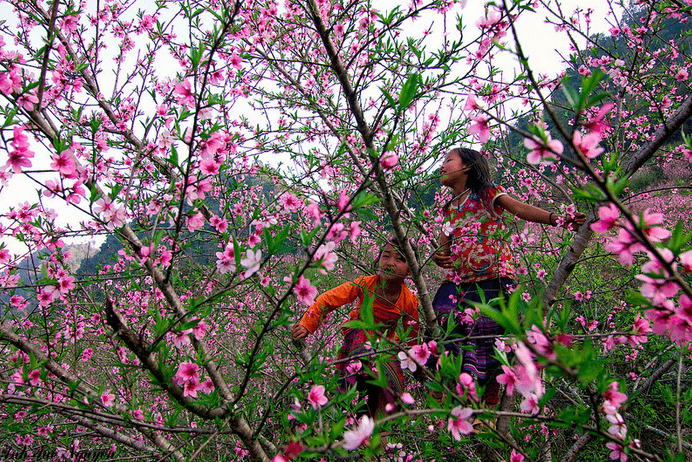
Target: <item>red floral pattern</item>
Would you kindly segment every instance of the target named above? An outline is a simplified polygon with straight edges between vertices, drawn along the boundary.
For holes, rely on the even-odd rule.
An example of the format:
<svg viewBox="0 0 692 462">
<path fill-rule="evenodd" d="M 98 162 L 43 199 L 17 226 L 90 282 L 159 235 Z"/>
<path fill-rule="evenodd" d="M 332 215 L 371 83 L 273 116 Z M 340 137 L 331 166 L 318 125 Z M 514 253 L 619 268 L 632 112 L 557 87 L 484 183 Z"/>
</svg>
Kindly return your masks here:
<svg viewBox="0 0 692 462">
<path fill-rule="evenodd" d="M 501 186 L 493 185 L 489 188 L 487 198 L 476 192 L 471 192 L 465 201 L 458 206 L 449 205 L 445 210 L 445 222 L 450 224 L 453 229 L 451 237 L 451 253 L 454 257 L 454 269 L 447 274 L 447 279 L 455 284 L 481 281 L 501 277 L 513 278 L 515 274 L 515 264 L 507 242 L 508 231 L 502 221 L 501 214 L 504 209 L 494 204 L 497 198 L 506 194 L 505 189 Z"/>
</svg>

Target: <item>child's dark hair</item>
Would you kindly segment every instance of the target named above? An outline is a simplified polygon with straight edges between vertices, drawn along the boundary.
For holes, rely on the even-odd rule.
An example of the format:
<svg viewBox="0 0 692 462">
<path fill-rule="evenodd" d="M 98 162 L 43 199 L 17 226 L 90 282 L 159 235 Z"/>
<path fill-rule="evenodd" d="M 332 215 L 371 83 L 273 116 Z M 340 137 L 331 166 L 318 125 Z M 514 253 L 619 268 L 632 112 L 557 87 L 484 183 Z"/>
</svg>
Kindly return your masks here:
<svg viewBox="0 0 692 462">
<path fill-rule="evenodd" d="M 400 240 L 396 236 L 391 236 L 384 241 L 384 245 L 380 249 L 377 257 L 374 262 L 376 266 L 378 261 L 379 261 L 386 246 L 388 244 L 392 245 L 398 252 L 404 255 L 403 246 Z M 420 260 L 419 250 L 417 244 L 412 240 L 414 239 L 409 239 L 409 243 L 413 251 L 415 257 L 417 261 L 421 261 Z"/>
<path fill-rule="evenodd" d="M 464 164 L 470 168 L 466 182 L 466 186 L 472 191 L 482 195 L 492 183 L 489 164 L 487 158 L 479 152 L 475 150 L 466 148 L 458 147 L 450 150 L 457 153 Z"/>
</svg>

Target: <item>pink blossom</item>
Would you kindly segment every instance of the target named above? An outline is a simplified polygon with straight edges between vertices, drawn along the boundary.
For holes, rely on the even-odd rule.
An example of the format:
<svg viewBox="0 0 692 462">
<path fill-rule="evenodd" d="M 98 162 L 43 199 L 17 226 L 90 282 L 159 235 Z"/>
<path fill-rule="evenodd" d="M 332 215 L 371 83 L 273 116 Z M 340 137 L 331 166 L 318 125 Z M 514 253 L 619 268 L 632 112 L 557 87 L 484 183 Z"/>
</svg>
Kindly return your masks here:
<svg viewBox="0 0 692 462">
<path fill-rule="evenodd" d="M 430 351 L 427 344 L 424 343 L 419 345 L 414 345 L 409 351 L 410 356 L 412 357 L 417 364 L 422 366 L 425 365 L 430 356 Z"/>
<path fill-rule="evenodd" d="M 39 102 L 38 98 L 34 92 L 30 93 L 26 93 L 17 98 L 17 102 L 24 110 L 29 111 L 33 111 L 35 104 Z"/>
<path fill-rule="evenodd" d="M 484 114 L 475 116 L 471 116 L 471 118 L 475 123 L 471 125 L 468 129 L 468 134 L 476 135 L 480 142 L 483 143 L 487 142 L 491 135 L 490 129 L 488 125 L 490 118 Z"/>
<path fill-rule="evenodd" d="M 102 197 L 93 203 L 93 209 L 95 213 L 100 215 L 100 217 L 106 225 L 106 229 L 113 230 L 121 227 L 125 224 L 126 216 L 126 210 L 122 207 L 118 207 L 112 203 L 111 197 Z"/>
<path fill-rule="evenodd" d="M 516 350 L 516 357 L 520 364 L 515 364 L 512 369 L 516 377 L 515 388 L 526 398 L 533 394 L 538 397 L 543 396 L 543 386 L 539 371 L 533 359 L 532 352 L 522 343 L 518 343 Z"/>
<path fill-rule="evenodd" d="M 177 372 L 173 378 L 174 382 L 180 385 L 191 380 L 199 381 L 198 371 L 200 366 L 193 362 L 184 362 L 179 365 Z"/>
<path fill-rule="evenodd" d="M 690 250 L 679 255 L 680 261 L 683 267 L 684 271 L 689 273 L 692 272 L 692 250 Z"/>
<path fill-rule="evenodd" d="M 313 304 L 318 293 L 318 290 L 311 284 L 310 280 L 301 275 L 298 281 L 293 290 L 297 297 L 298 301 L 308 306 Z"/>
<path fill-rule="evenodd" d="M 556 355 L 552 344 L 539 328 L 534 324 L 531 329 L 532 330 L 527 331 L 527 341 L 533 345 L 539 353 L 545 356 L 550 359 L 555 359 Z"/>
<path fill-rule="evenodd" d="M 340 212 L 348 211 L 352 208 L 349 204 L 351 198 L 349 196 L 344 190 L 340 190 L 339 193 L 339 198 L 337 204 L 337 206 Z"/>
<path fill-rule="evenodd" d="M 653 226 L 656 225 L 661 224 L 665 221 L 662 213 L 650 213 L 647 207 L 641 215 L 636 218 L 637 223 L 643 226 L 642 232 L 653 242 L 659 242 L 671 236 L 671 232 L 664 228 L 659 226 Z"/>
<path fill-rule="evenodd" d="M 76 170 L 76 166 L 74 161 L 72 157 L 72 152 L 69 150 L 64 150 L 59 154 L 57 153 L 53 154 L 53 162 L 50 167 L 57 171 L 64 176 L 70 177 L 74 174 Z"/>
<path fill-rule="evenodd" d="M 308 401 L 312 406 L 314 410 L 326 404 L 329 401 L 325 395 L 325 386 L 320 385 L 313 386 L 308 395 Z"/>
<path fill-rule="evenodd" d="M 173 256 L 171 251 L 166 249 L 167 250 L 164 250 L 156 261 L 156 263 L 160 265 L 165 268 L 169 266 L 172 260 L 172 256 Z"/>
<path fill-rule="evenodd" d="M 4 265 L 8 263 L 11 255 L 8 249 L 4 247 L 1 246 L 5 244 L 0 244 L 0 264 Z"/>
<path fill-rule="evenodd" d="M 515 449 L 512 449 L 509 462 L 522 462 L 525 460 L 525 456 L 522 453 L 518 452 L 517 453 Z"/>
<path fill-rule="evenodd" d="M 641 318 L 641 314 L 639 312 L 635 319 L 633 327 L 633 335 L 629 335 L 629 341 L 630 345 L 634 347 L 642 343 L 648 343 L 648 338 L 647 334 L 652 331 L 648 320 Z"/>
<path fill-rule="evenodd" d="M 195 337 L 198 340 L 202 340 L 211 327 L 205 320 L 200 320 L 192 329 L 192 333 Z"/>
<path fill-rule="evenodd" d="M 605 115 L 608 114 L 614 105 L 613 103 L 607 103 L 601 107 L 596 115 L 583 124 L 584 127 L 591 132 L 599 133 L 599 135 L 603 135 L 610 127 L 607 121 L 604 120 Z"/>
<path fill-rule="evenodd" d="M 35 386 L 39 385 L 41 383 L 40 372 L 39 370 L 35 369 L 31 371 L 30 371 L 28 375 L 30 385 Z"/>
<path fill-rule="evenodd" d="M 217 215 L 213 215 L 210 220 L 209 219 L 211 225 L 215 227 L 216 230 L 220 233 L 221 233 L 225 232 L 228 228 L 228 221 L 225 219 L 223 219 Z"/>
<path fill-rule="evenodd" d="M 526 395 L 519 408 L 524 412 L 532 415 L 536 415 L 540 412 L 540 408 L 538 404 L 538 398 L 536 394 L 532 393 Z"/>
<path fill-rule="evenodd" d="M 612 381 L 604 394 L 605 400 L 609 402 L 615 409 L 620 408 L 627 398 L 626 394 L 618 391 L 618 386 L 619 386 L 617 381 Z"/>
<path fill-rule="evenodd" d="M 279 199 L 279 203 L 285 211 L 294 212 L 298 212 L 303 206 L 303 201 L 297 198 L 294 194 L 290 193 L 286 193 L 281 195 Z"/>
<path fill-rule="evenodd" d="M 176 348 L 180 348 L 186 345 L 190 345 L 191 341 L 188 335 L 192 330 L 184 330 L 186 331 L 169 333 L 172 338 L 172 343 Z"/>
<path fill-rule="evenodd" d="M 64 274 L 59 277 L 58 282 L 58 287 L 61 294 L 67 294 L 76 287 L 74 283 L 75 277 Z"/>
<path fill-rule="evenodd" d="M 640 289 L 641 294 L 649 300 L 655 306 L 661 306 L 667 299 L 675 296 L 680 291 L 679 287 L 675 282 L 664 279 L 657 279 L 641 274 L 634 276 L 638 279 L 643 282 L 643 283 Z"/>
<path fill-rule="evenodd" d="M 343 240 L 347 237 L 349 233 L 345 229 L 343 223 L 334 223 L 330 228 L 325 239 L 337 243 Z"/>
<path fill-rule="evenodd" d="M 14 294 L 10 298 L 10 304 L 14 307 L 19 311 L 21 311 L 28 306 L 29 303 L 23 296 Z"/>
<path fill-rule="evenodd" d="M 517 382 L 517 378 L 511 368 L 505 365 L 502 365 L 503 374 L 498 375 L 496 379 L 499 384 L 506 386 L 506 390 L 508 395 L 513 395 L 514 387 Z"/>
<path fill-rule="evenodd" d="M 333 252 L 335 246 L 335 242 L 331 241 L 320 246 L 315 252 L 313 258 L 318 263 L 319 267 L 319 271 L 323 274 L 327 274 L 327 271 L 333 270 L 335 264 L 338 259 L 337 253 Z"/>
<path fill-rule="evenodd" d="M 26 382 L 25 381 L 23 377 L 23 367 L 21 367 L 18 371 L 14 372 L 10 377 L 14 384 L 18 385 L 22 385 Z"/>
<path fill-rule="evenodd" d="M 203 227 L 205 221 L 204 216 L 200 211 L 192 215 L 188 215 L 186 218 L 186 225 L 189 231 L 193 232 Z"/>
<path fill-rule="evenodd" d="M 12 95 L 10 94 L 14 91 L 20 92 L 22 88 L 21 81 L 22 83 L 22 77 L 18 74 L 17 68 L 13 68 L 9 73 L 0 73 L 0 91 L 7 96 Z"/>
<path fill-rule="evenodd" d="M 670 249 L 664 248 L 659 250 L 661 260 L 656 256 L 652 253 L 648 251 L 646 252 L 649 259 L 643 266 L 642 264 L 641 272 L 646 274 L 647 273 L 659 274 L 664 276 L 667 275 L 667 271 L 664 266 L 663 262 L 673 263 L 674 259 L 674 255 Z M 677 266 L 674 263 L 673 266 Z"/>
<path fill-rule="evenodd" d="M 634 262 L 634 253 L 636 252 L 645 250 L 644 246 L 635 239 L 628 230 L 623 228 L 620 231 L 616 240 L 608 243 L 604 246 L 604 249 L 616 254 L 620 263 L 624 265 L 632 265 Z"/>
<path fill-rule="evenodd" d="M 606 206 L 600 206 L 598 212 L 599 220 L 590 226 L 594 232 L 602 233 L 617 227 L 620 216 L 620 210 L 613 204 L 611 203 Z"/>
<path fill-rule="evenodd" d="M 586 157 L 590 159 L 597 157 L 605 150 L 598 146 L 601 140 L 601 135 L 597 132 L 590 132 L 583 136 L 580 131 L 576 130 L 573 135 L 573 142 L 576 148 Z"/>
<path fill-rule="evenodd" d="M 213 381 L 209 378 L 208 377 L 205 381 L 200 383 L 200 389 L 202 393 L 204 393 L 208 394 L 213 392 L 215 388 Z"/>
<path fill-rule="evenodd" d="M 35 153 L 29 149 L 28 137 L 18 125 L 13 128 L 13 139 L 11 143 L 13 150 L 8 153 L 8 159 L 6 163 L 6 167 L 10 167 L 14 173 L 21 173 L 24 168 L 28 168 L 32 166 L 30 159 L 34 157 Z"/>
<path fill-rule="evenodd" d="M 620 439 L 624 439 L 627 434 L 627 427 L 622 416 L 618 413 L 606 415 L 606 419 L 612 424 L 608 429 L 608 433 Z"/>
<path fill-rule="evenodd" d="M 621 445 L 614 442 L 606 442 L 606 447 L 611 450 L 610 457 L 611 460 L 618 460 L 621 462 L 625 462 L 628 460 L 628 456 L 625 453 Z"/>
<path fill-rule="evenodd" d="M 254 248 L 255 246 L 261 242 L 261 238 L 258 233 L 254 233 L 249 236 L 249 237 L 247 241 L 248 245 L 250 248 Z"/>
<path fill-rule="evenodd" d="M 400 365 L 403 371 L 404 370 L 408 369 L 414 372 L 417 370 L 417 365 L 414 359 L 405 352 L 401 351 L 397 355 L 400 361 Z"/>
<path fill-rule="evenodd" d="M 253 274 L 259 270 L 262 260 L 262 254 L 261 250 L 254 251 L 250 250 L 246 250 L 246 258 L 240 260 L 240 262 L 243 267 L 246 268 L 244 274 L 244 279 L 249 278 Z"/>
<path fill-rule="evenodd" d="M 357 428 L 354 430 L 345 431 L 343 437 L 344 439 L 342 447 L 348 451 L 352 451 L 356 449 L 360 446 L 371 436 L 374 429 L 374 420 L 367 416 L 363 416 Z"/>
<path fill-rule="evenodd" d="M 114 405 L 115 400 L 115 396 L 108 390 L 101 394 L 101 400 L 102 404 L 106 407 L 110 407 Z"/>
<path fill-rule="evenodd" d="M 682 69 L 679 69 L 675 77 L 677 81 L 678 81 L 682 82 L 687 80 L 689 76 L 689 72 L 684 68 L 680 68 Z"/>
<path fill-rule="evenodd" d="M 242 60 L 240 56 L 235 52 L 233 52 L 233 53 L 230 57 L 228 62 L 236 69 L 241 69 L 242 67 Z"/>
<path fill-rule="evenodd" d="M 226 246 L 223 252 L 216 252 L 217 261 L 216 262 L 216 266 L 219 272 L 223 274 L 230 272 L 235 272 L 235 259 L 234 248 L 232 244 Z"/>
<path fill-rule="evenodd" d="M 313 201 L 309 201 L 311 202 L 306 206 L 306 211 L 308 216 L 312 218 L 315 226 L 319 226 L 321 222 L 321 218 L 322 214 L 317 203 Z"/>
<path fill-rule="evenodd" d="M 84 362 L 88 361 L 92 358 L 93 354 L 93 349 L 91 348 L 87 348 L 82 352 L 81 361 Z"/>
<path fill-rule="evenodd" d="M 400 397 L 401 401 L 406 404 L 411 405 L 412 405 L 416 402 L 415 401 L 411 394 L 407 392 L 404 392 Z"/>
<path fill-rule="evenodd" d="M 527 155 L 527 160 L 529 163 L 536 164 L 547 161 L 552 161 L 556 159 L 556 154 L 562 154 L 564 148 L 560 141 L 551 139 L 550 134 L 547 134 L 545 140 L 541 140 L 537 138 L 524 138 L 524 146 L 530 151 Z"/>
<path fill-rule="evenodd" d="M 469 420 L 473 415 L 473 410 L 469 408 L 462 408 L 458 406 L 451 411 L 452 417 L 449 418 L 448 423 L 448 430 L 452 435 L 455 440 L 460 441 L 461 437 L 461 434 L 468 435 L 473 432 L 473 425 Z"/>
<path fill-rule="evenodd" d="M 390 151 L 385 153 L 380 159 L 380 163 L 383 169 L 387 170 L 391 169 L 396 166 L 399 162 L 399 156 L 395 153 Z"/>
<path fill-rule="evenodd" d="M 190 380 L 185 382 L 183 388 L 183 397 L 197 398 L 197 392 L 202 390 L 202 385 L 196 380 Z"/>
<path fill-rule="evenodd" d="M 481 109 L 481 107 L 477 104 L 474 93 L 469 93 L 468 97 L 465 103 L 463 110 L 466 111 L 472 111 Z"/>
<path fill-rule="evenodd" d="M 177 99 L 180 104 L 190 109 L 195 108 L 195 101 L 194 96 L 192 92 L 190 83 L 187 79 L 175 85 L 174 90 L 175 94 L 177 95 Z"/>
<path fill-rule="evenodd" d="M 357 373 L 362 370 L 362 362 L 358 360 L 357 361 L 353 361 L 349 363 L 346 367 L 346 372 L 347 374 L 346 381 L 351 385 L 355 384 L 357 378 L 356 377 Z"/>
<path fill-rule="evenodd" d="M 460 373 L 459 382 L 456 387 L 457 393 L 462 397 L 466 396 L 473 401 L 478 401 L 478 395 L 475 387 L 475 383 L 473 377 L 469 374 L 465 372 Z"/>
<path fill-rule="evenodd" d="M 220 170 L 221 163 L 213 159 L 203 159 L 200 163 L 200 171 L 207 175 L 217 175 Z"/>
<path fill-rule="evenodd" d="M 352 221 L 349 227 L 349 240 L 354 244 L 356 244 L 357 238 L 361 235 L 362 231 L 360 227 L 361 221 Z M 692 254 L 692 252 L 689 253 Z"/>
</svg>

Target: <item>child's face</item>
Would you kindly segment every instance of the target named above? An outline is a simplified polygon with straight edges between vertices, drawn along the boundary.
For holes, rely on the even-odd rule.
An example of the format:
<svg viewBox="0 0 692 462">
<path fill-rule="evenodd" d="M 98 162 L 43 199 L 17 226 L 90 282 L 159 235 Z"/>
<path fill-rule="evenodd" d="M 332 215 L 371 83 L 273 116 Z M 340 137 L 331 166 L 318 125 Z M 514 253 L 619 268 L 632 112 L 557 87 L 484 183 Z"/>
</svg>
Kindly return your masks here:
<svg viewBox="0 0 692 462">
<path fill-rule="evenodd" d="M 468 167 L 464 162 L 456 151 L 452 150 L 447 153 L 444 159 L 440 170 L 441 178 L 441 182 L 443 186 L 453 187 L 456 182 L 463 177 L 467 177 Z"/>
<path fill-rule="evenodd" d="M 387 244 L 380 256 L 379 260 L 380 276 L 386 280 L 405 279 L 410 273 L 410 271 L 405 257 L 394 247 L 390 244 Z"/>
</svg>

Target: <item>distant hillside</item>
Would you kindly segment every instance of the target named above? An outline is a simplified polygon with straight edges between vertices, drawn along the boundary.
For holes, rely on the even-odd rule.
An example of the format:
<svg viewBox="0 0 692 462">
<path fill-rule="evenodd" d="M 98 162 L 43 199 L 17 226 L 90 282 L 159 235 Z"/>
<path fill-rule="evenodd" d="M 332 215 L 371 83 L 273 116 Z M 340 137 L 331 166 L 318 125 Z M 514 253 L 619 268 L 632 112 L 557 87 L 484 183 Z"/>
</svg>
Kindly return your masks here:
<svg viewBox="0 0 692 462">
<path fill-rule="evenodd" d="M 99 251 L 100 245 L 92 241 L 84 244 L 70 244 L 65 246 L 63 250 L 71 255 L 68 264 L 72 271 L 77 271 L 86 259 L 94 256 Z"/>
</svg>

